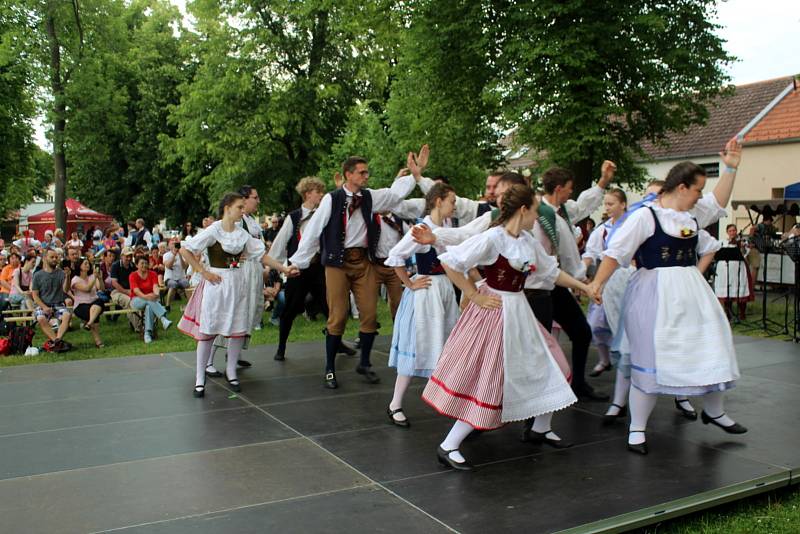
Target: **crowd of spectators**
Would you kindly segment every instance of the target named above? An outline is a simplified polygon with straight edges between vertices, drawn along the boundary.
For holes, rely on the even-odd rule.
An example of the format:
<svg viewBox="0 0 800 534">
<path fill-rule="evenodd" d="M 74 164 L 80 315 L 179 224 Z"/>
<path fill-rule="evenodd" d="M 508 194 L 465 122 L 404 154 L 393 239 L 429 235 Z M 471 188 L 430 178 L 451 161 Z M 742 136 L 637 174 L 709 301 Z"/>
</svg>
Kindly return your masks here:
<svg viewBox="0 0 800 534">
<path fill-rule="evenodd" d="M 77 316 L 83 328 L 91 333 L 95 346 L 99 348 L 105 346 L 100 333 L 101 318 L 108 309 L 131 310 L 128 314 L 109 314 L 107 320 L 115 321 L 126 315 L 132 329 L 141 333 L 145 344 L 152 341 L 158 324 L 165 329 L 172 325 L 167 315 L 178 294 L 185 294 L 199 281 L 180 255 L 181 242 L 196 234 L 197 228 L 188 220 L 175 235 L 165 234 L 156 226 L 150 229 L 142 218 L 123 225 L 114 223 L 106 228 L 89 227 L 87 231 L 74 230 L 67 237 L 62 229 L 46 230 L 41 240 L 36 239 L 32 230 L 25 230 L 7 243 L 0 238 L 0 311 L 15 308 L 29 312 L 46 338 L 44 349 L 59 352 L 69 350 L 72 346 L 64 338 L 68 333 L 72 316 Z M 274 302 L 272 322 L 277 324 L 282 294 L 282 279 L 277 273 L 270 272 L 265 277 L 264 293 L 268 302 Z M 263 234 L 268 248 L 284 221 L 275 214 L 262 225 Z M 202 222 L 203 228 L 214 222 L 214 217 L 205 217 Z"/>
</svg>

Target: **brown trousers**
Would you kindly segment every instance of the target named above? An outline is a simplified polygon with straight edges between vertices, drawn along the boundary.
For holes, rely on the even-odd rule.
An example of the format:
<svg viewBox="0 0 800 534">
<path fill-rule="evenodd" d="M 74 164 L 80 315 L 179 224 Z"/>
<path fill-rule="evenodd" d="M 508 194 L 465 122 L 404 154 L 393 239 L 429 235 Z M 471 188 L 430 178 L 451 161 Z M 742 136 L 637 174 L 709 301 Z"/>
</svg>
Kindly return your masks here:
<svg viewBox="0 0 800 534">
<path fill-rule="evenodd" d="M 378 295 L 373 266 L 365 255 L 347 258 L 341 267 L 325 266 L 327 300 L 329 311 L 327 328 L 329 335 L 343 336 L 348 316 L 349 308 L 349 294 L 352 290 L 359 313 L 360 332 L 367 333 L 375 333 L 377 329 L 377 301 Z"/>
<path fill-rule="evenodd" d="M 382 262 L 373 264 L 376 275 L 376 286 L 378 289 L 382 283 L 387 287 L 388 300 L 392 319 L 394 321 L 402 296 L 404 289 L 403 284 L 395 272 L 393 267 L 384 266 Z"/>
</svg>

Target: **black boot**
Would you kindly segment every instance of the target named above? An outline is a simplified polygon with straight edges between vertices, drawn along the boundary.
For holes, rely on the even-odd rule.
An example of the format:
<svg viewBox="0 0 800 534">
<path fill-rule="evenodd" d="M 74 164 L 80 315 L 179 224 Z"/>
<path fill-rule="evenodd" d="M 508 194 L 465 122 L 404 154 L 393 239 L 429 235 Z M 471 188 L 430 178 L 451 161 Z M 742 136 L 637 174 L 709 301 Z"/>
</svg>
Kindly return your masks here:
<svg viewBox="0 0 800 534">
<path fill-rule="evenodd" d="M 335 376 L 335 359 L 342 336 L 338 336 L 327 334 L 326 337 L 326 386 L 330 389 L 336 389 L 338 386 Z"/>
<path fill-rule="evenodd" d="M 376 335 L 375 333 L 366 333 L 360 332 L 359 335 L 361 342 L 361 356 L 359 365 L 355 368 L 357 373 L 364 375 L 366 381 L 372 384 L 376 384 L 380 382 L 380 379 L 375 372 L 371 370 L 370 354 Z"/>
</svg>

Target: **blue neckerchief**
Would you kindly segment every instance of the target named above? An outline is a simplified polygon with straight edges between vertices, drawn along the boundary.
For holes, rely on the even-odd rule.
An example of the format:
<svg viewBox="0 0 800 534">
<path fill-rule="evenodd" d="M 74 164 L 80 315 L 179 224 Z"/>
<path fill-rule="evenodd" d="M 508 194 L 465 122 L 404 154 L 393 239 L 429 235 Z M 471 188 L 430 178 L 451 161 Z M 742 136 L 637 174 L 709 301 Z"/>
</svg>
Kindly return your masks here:
<svg viewBox="0 0 800 534">
<path fill-rule="evenodd" d="M 612 226 L 608 232 L 604 243 L 604 247 L 607 248 L 612 236 L 616 231 L 625 221 L 630 214 L 643 207 L 647 204 L 651 203 L 657 199 L 657 193 L 649 193 L 641 200 L 629 206 L 627 210 Z"/>
</svg>

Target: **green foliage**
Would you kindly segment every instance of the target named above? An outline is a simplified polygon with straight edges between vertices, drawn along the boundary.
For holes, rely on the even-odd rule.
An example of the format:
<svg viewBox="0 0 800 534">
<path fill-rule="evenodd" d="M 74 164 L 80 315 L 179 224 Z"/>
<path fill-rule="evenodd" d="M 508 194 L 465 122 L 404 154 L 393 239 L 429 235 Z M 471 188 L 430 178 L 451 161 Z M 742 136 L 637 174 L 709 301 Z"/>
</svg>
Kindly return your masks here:
<svg viewBox="0 0 800 534">
<path fill-rule="evenodd" d="M 297 203 L 292 190 L 298 178 L 319 171 L 357 102 L 382 95 L 388 80 L 387 58 L 392 56 L 393 1 L 383 0 L 369 2 L 285 1 L 236 1 L 221 3 L 207 0 L 191 3 L 190 8 L 196 18 L 198 34 L 186 41 L 196 69 L 193 80 L 181 86 L 181 103 L 172 108 L 171 121 L 177 128 L 177 135 L 163 141 L 164 150 L 183 166 L 186 183 L 207 185 L 212 201 L 226 191 L 247 182 L 261 189 L 262 204 L 268 209 L 284 209 Z"/>
<path fill-rule="evenodd" d="M 18 11 L 9 6 L 0 7 L 0 141 L 0 215 L 4 216 L 9 211 L 18 208 L 31 200 L 35 187 L 35 165 L 36 148 L 32 140 L 32 130 L 31 121 L 35 113 L 33 94 L 34 88 L 31 71 L 24 58 L 24 50 L 19 38 L 24 32 L 24 19 Z"/>
<path fill-rule="evenodd" d="M 494 123 L 499 111 L 497 97 L 488 90 L 495 74 L 490 58 L 496 53 L 493 33 L 486 30 L 494 25 L 493 13 L 480 2 L 468 0 L 420 0 L 407 4 L 413 15 L 410 26 L 403 32 L 396 78 L 391 87 L 391 94 L 386 107 L 391 136 L 402 152 L 417 151 L 424 142 L 431 146 L 430 170 L 426 174 L 447 175 L 461 195 L 472 196 L 480 191 L 487 171 L 500 163 L 498 140 L 500 133 Z"/>
<path fill-rule="evenodd" d="M 723 41 L 712 32 L 717 28 L 710 20 L 715 4 L 714 0 L 654 0 L 593 2 L 589 0 L 546 0 L 527 3 L 499 3 L 498 28 L 495 34 L 503 53 L 497 57 L 498 73 L 495 90 L 500 97 L 506 123 L 519 126 L 518 139 L 537 149 L 545 149 L 552 160 L 572 167 L 576 172 L 580 191 L 598 172 L 603 158 L 619 161 L 621 177 L 638 179 L 632 166 L 641 140 L 659 141 L 670 131 L 680 131 L 708 117 L 704 103 L 717 94 L 726 77 L 720 67 L 733 59 L 723 50 Z"/>
</svg>

